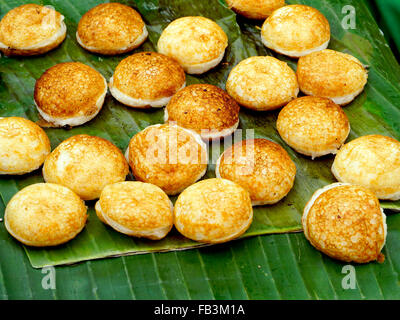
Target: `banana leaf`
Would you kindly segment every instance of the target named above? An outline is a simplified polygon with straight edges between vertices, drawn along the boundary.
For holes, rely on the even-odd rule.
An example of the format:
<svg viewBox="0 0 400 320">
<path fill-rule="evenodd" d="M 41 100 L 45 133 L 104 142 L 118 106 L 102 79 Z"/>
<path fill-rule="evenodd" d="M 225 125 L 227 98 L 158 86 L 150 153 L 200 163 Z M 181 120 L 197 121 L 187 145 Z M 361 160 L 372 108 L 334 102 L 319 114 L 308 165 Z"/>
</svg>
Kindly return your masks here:
<svg viewBox="0 0 400 320">
<path fill-rule="evenodd" d="M 122 258 L 116 261 L 88 262 L 78 270 L 88 269 L 90 281 L 78 285 L 96 289 L 95 273 L 124 272 L 129 283 L 127 290 L 133 298 L 146 296 L 150 287 L 159 288 L 161 298 L 197 297 L 200 291 L 207 297 L 249 298 L 268 295 L 279 297 L 338 297 L 340 283 L 324 292 L 313 291 L 320 286 L 316 279 L 323 283 L 333 275 L 340 265 L 314 252 L 301 234 L 254 238 L 208 249 L 197 249 L 185 252 Z M 361 135 L 379 133 L 400 138 L 400 115 L 400 68 L 362 1 L 337 0 L 325 1 L 303 1 L 288 1 L 308 4 L 321 10 L 331 23 L 333 36 L 330 48 L 353 54 L 370 67 L 370 79 L 365 91 L 345 110 L 352 124 L 352 131 L 349 140 Z M 67 61 L 80 61 L 92 66 L 109 78 L 119 61 L 126 56 L 107 57 L 90 54 L 78 46 L 75 40 L 76 26 L 82 14 L 97 4 L 106 1 L 42 1 L 0 0 L 1 15 L 16 6 L 29 2 L 52 5 L 66 17 L 68 37 L 61 47 L 43 56 L 28 58 L 0 58 L 0 116 L 18 115 L 37 120 L 38 116 L 33 104 L 33 89 L 35 81 L 48 68 L 57 63 Z M 204 15 L 216 21 L 228 33 L 230 45 L 224 60 L 220 66 L 205 75 L 187 78 L 188 83 L 212 83 L 223 88 L 228 74 L 232 67 L 244 58 L 254 55 L 275 55 L 261 45 L 258 24 L 238 17 L 222 1 L 186 0 L 123 1 L 137 8 L 145 20 L 150 33 L 149 39 L 139 50 L 154 50 L 161 31 L 170 21 L 185 15 Z M 296 153 L 284 144 L 274 128 L 277 112 L 257 113 L 241 109 L 241 129 L 255 129 L 255 136 L 271 139 L 283 145 L 296 163 L 298 170 L 295 187 L 284 201 L 274 206 L 255 209 L 255 221 L 244 237 L 301 230 L 300 217 L 305 203 L 316 189 L 334 181 L 330 170 L 332 156 L 313 161 Z M 101 224 L 94 215 L 93 204 L 89 202 L 89 222 L 82 234 L 68 244 L 55 249 L 36 249 L 24 247 L 32 266 L 36 268 L 52 265 L 69 264 L 86 260 L 127 254 L 177 250 L 199 246 L 174 232 L 163 241 L 153 242 L 126 237 Z M 72 135 L 83 133 L 101 136 L 112 141 L 121 149 L 125 149 L 131 136 L 151 124 L 162 122 L 162 111 L 139 111 L 126 108 L 108 95 L 102 111 L 97 118 L 83 126 L 70 129 L 46 129 L 53 147 Z M 21 257 L 21 246 L 8 235 L 2 223 L 0 229 L 0 268 L 10 271 L 9 264 L 22 265 L 26 279 L 41 277 L 26 267 L 25 257 Z M 1 177 L 0 182 L 0 217 L 10 199 L 20 188 L 43 180 L 39 171 L 23 177 Z M 377 280 L 376 285 L 382 292 L 384 284 L 395 294 L 399 293 L 398 285 L 386 283 L 387 278 L 395 279 L 400 262 L 393 250 L 389 261 L 382 266 L 368 267 L 385 274 L 386 278 Z M 341 25 L 343 7 L 351 3 L 357 10 L 357 30 L 344 30 Z M 399 216 L 393 215 L 388 218 L 389 232 L 387 251 L 397 246 L 389 240 L 398 239 L 400 228 Z M 233 258 L 236 264 L 228 266 L 227 279 L 220 279 L 211 266 L 216 266 L 216 270 L 223 270 Z M 237 265 L 247 265 L 254 271 L 255 266 L 263 271 L 263 276 L 257 272 L 246 274 Z M 143 278 L 138 291 L 132 283 L 135 272 L 140 272 Z M 290 279 L 304 285 L 285 290 L 282 283 Z M 400 210 L 400 202 L 381 202 L 384 208 Z M 210 151 L 210 158 L 215 160 L 224 148 L 217 146 Z M 0 281 L 0 293 L 8 297 L 7 285 Z M 70 280 L 68 294 L 79 294 L 72 288 L 79 283 Z M 257 287 L 256 294 L 248 293 L 246 282 Z M 170 276 L 181 279 L 179 284 L 165 283 Z M 112 280 L 101 283 L 103 288 L 119 285 Z M 300 262 L 311 265 L 312 272 L 301 269 Z M 295 69 L 297 63 L 278 55 L 279 59 L 285 60 Z M 331 265 L 323 273 L 317 270 L 327 262 Z M 210 164 L 207 177 L 213 177 L 214 166 Z M 193 290 L 188 287 L 193 278 L 198 282 Z M 267 287 L 275 288 L 269 293 L 259 294 Z M 367 293 L 370 285 L 358 297 L 369 297 Z M 368 278 L 370 268 L 360 267 Z M 133 259 L 138 262 L 127 267 L 126 262 Z M 228 285 L 228 278 L 241 280 Z M 257 285 L 260 276 L 268 280 Z M 178 293 L 182 286 L 187 288 L 182 295 Z M 29 294 L 33 297 L 38 294 L 32 289 Z M 2 272 L 0 280 L 10 275 Z M 392 296 L 386 292 L 377 297 Z M 66 279 L 69 271 L 62 269 Z M 95 271 L 91 268 L 102 265 Z M 199 283 L 209 278 L 205 284 Z M 101 297 L 93 293 L 94 298 Z"/>
</svg>

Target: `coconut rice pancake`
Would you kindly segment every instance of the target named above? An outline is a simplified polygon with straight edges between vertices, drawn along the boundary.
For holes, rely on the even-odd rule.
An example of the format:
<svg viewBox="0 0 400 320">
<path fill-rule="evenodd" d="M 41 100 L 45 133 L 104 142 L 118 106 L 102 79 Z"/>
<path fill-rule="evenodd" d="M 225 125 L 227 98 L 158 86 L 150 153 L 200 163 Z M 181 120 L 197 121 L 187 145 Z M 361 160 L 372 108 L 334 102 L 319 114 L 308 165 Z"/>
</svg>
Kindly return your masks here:
<svg viewBox="0 0 400 320">
<path fill-rule="evenodd" d="M 208 179 L 199 182 L 189 187 L 182 192 L 175 203 L 174 212 L 175 219 L 174 224 L 179 232 L 186 237 L 195 241 L 207 243 L 223 243 L 237 238 L 243 234 L 251 225 L 253 218 L 253 212 L 250 197 L 247 191 L 234 182 L 223 179 Z"/>
<path fill-rule="evenodd" d="M 271 16 L 267 18 L 262 27 L 261 34 L 262 41 L 265 46 L 281 54 L 291 57 L 296 58 L 307 55 L 313 52 L 319 51 L 327 48 L 330 40 L 330 26 L 328 21 L 320 11 L 309 6 L 303 5 L 287 5 L 273 12 Z"/>
<path fill-rule="evenodd" d="M 126 156 L 136 180 L 153 184 L 159 187 L 169 195 L 176 195 L 189 186 L 197 181 L 206 173 L 208 160 L 208 154 L 206 145 L 198 134 L 194 132 L 172 124 L 163 124 L 150 126 L 138 133 L 132 138 L 126 151 Z"/>
<path fill-rule="evenodd" d="M 228 77 L 226 84 L 226 89 L 229 95 L 235 99 L 239 104 L 247 108 L 259 111 L 267 111 L 277 109 L 283 106 L 292 100 L 296 98 L 299 92 L 299 87 L 295 73 L 288 65 L 288 64 L 270 56 L 257 56 L 245 59 L 233 68 Z"/>
<path fill-rule="evenodd" d="M 55 246 L 65 243 L 76 237 L 82 230 L 85 226 L 87 218 L 87 208 L 82 200 L 72 191 L 64 186 L 48 183 L 37 183 L 24 188 L 14 195 L 7 205 L 4 218 L 4 223 L 7 230 L 14 238 L 26 245 L 38 247 Z"/>
<path fill-rule="evenodd" d="M 9 56 L 17 55 L 26 56 L 37 55 L 45 53 L 59 46 L 64 40 L 66 36 L 66 26 L 64 22 L 64 16 L 50 7 L 33 4 L 26 4 L 10 10 L 0 21 L 0 51 Z"/>
<path fill-rule="evenodd" d="M 148 33 L 146 26 L 139 13 L 129 6 L 118 3 L 104 3 L 98 5 L 91 9 L 83 15 L 79 22 L 76 34 L 76 38 L 78 42 L 82 47 L 91 52 L 107 55 L 114 55 L 128 52 L 140 46 L 146 40 Z"/>
<path fill-rule="evenodd" d="M 46 159 L 43 168 L 43 176 L 46 182 L 55 183 L 68 187 L 85 200 L 91 200 L 99 198 L 101 192 L 106 185 L 124 181 L 129 171 L 128 164 L 121 150 L 109 141 L 99 137 L 82 134 L 73 136 L 65 140 L 55 148 L 51 154 Z"/>
<path fill-rule="evenodd" d="M 163 31 L 158 41 L 157 47 L 159 53 L 169 56 L 177 60 L 187 73 L 192 74 L 202 74 L 215 67 L 222 61 L 228 44 L 228 37 L 219 25 L 213 21 L 207 18 L 198 16 L 189 16 L 177 19 L 171 22 Z"/>
<path fill-rule="evenodd" d="M 151 108 L 149 107 L 159 108 L 167 105 L 174 94 L 185 86 L 185 81 L 186 77 L 183 68 L 173 58 L 154 52 L 141 52 L 130 56 L 122 60 L 116 68 L 114 73 L 109 82 L 110 91 L 114 98 L 125 105 L 136 108 Z"/>
<path fill-rule="evenodd" d="M 339 151 L 332 166 L 332 172 L 338 181 L 348 183 L 357 184 L 373 190 L 379 199 L 386 200 L 400 200 L 400 142 L 390 137 L 379 135 L 369 135 L 360 137 L 344 145 Z"/>
<path fill-rule="evenodd" d="M 0 175 L 5 174 L 11 175 L 12 174 L 23 174 L 31 172 L 39 168 L 45 160 L 46 156 L 50 153 L 51 149 L 50 142 L 44 130 L 33 122 L 27 119 L 19 117 L 0 117 Z"/>
<path fill-rule="evenodd" d="M 239 124 L 239 112 L 240 108 L 236 101 L 232 98 L 223 90 L 215 86 L 208 84 L 193 84 L 181 90 L 173 96 L 165 109 L 164 122 L 171 121 L 182 127 L 192 130 L 200 134 L 203 139 L 218 139 L 231 134 L 236 130 Z"/>
<path fill-rule="evenodd" d="M 368 72 L 360 61 L 351 55 L 327 49 L 321 51 L 315 52 L 300 58 L 298 63 L 297 74 L 300 90 L 307 95 L 317 96 L 329 98 L 339 105 L 345 105 L 351 102 L 363 91 L 368 79 Z"/>
<path fill-rule="evenodd" d="M 265 19 L 272 14 L 275 10 L 280 8 L 285 5 L 285 0 L 227 0 L 228 7 L 235 11 L 237 13 L 247 18 L 260 20 L 261 19 Z"/>
<path fill-rule="evenodd" d="M 153 240 L 158 240 L 164 238 L 172 228 L 173 224 L 173 207 L 171 202 L 167 195 L 158 187 L 154 185 L 146 183 L 134 181 L 126 181 L 108 185 L 104 188 L 98 201 L 95 206 L 96 212 L 100 220 L 117 231 L 130 236 L 147 238 Z"/>
<path fill-rule="evenodd" d="M 381 251 L 385 245 L 387 232 L 386 217 L 381 208 L 378 199 L 370 190 L 360 186 L 347 184 L 336 183 L 325 187 L 315 192 L 310 200 L 305 207 L 302 222 L 305 236 L 315 248 L 333 258 L 346 262 L 365 263 L 377 260 L 383 263 L 384 257 Z"/>
<path fill-rule="evenodd" d="M 253 140 L 245 140 L 235 144 L 224 152 L 217 161 L 215 174 L 217 178 L 224 178 L 236 182 L 249 192 L 253 206 L 268 205 L 277 203 L 289 193 L 293 186 L 296 174 L 296 167 L 286 151 L 279 145 L 271 141 L 264 139 L 255 139 Z"/>
<path fill-rule="evenodd" d="M 93 119 L 100 111 L 103 105 L 107 90 L 107 84 L 105 79 L 99 72 L 88 66 L 79 62 L 67 62 L 60 63 L 46 70 L 36 82 L 34 93 L 34 100 L 38 111 L 41 117 L 53 126 L 57 127 L 68 126 L 79 126 Z"/>
<path fill-rule="evenodd" d="M 314 159 L 329 154 L 335 154 L 345 142 L 350 132 L 350 123 L 346 115 L 340 106 L 336 104 L 330 99 L 310 96 L 295 99 L 283 108 L 279 114 L 277 121 L 277 129 L 281 137 L 287 144 L 298 152 L 305 155 L 310 156 Z"/>
</svg>

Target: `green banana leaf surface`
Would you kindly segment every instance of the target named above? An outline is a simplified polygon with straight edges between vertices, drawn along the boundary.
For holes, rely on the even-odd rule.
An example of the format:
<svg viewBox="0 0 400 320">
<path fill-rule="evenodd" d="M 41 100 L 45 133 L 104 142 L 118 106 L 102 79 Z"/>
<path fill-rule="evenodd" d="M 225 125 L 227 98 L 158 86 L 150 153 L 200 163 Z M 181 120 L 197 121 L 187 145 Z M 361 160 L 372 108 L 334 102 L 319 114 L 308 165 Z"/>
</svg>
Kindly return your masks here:
<svg viewBox="0 0 400 320">
<path fill-rule="evenodd" d="M 175 231 L 162 241 L 146 241 L 125 236 L 102 224 L 94 214 L 93 202 L 88 202 L 90 218 L 85 229 L 75 240 L 57 248 L 36 249 L 23 246 L 10 237 L 0 221 L 0 298 L 150 298 L 223 298 L 232 299 L 285 298 L 289 299 L 332 298 L 400 298 L 399 278 L 400 266 L 400 216 L 388 211 L 388 237 L 385 249 L 386 261 L 382 264 L 373 263 L 356 267 L 357 287 L 353 290 L 345 290 L 341 284 L 343 264 L 322 255 L 311 247 L 302 234 L 279 234 L 263 237 L 259 235 L 300 231 L 302 209 L 315 190 L 335 181 L 329 169 L 334 158 L 326 157 L 312 161 L 296 153 L 283 143 L 276 131 L 275 123 L 278 112 L 257 113 L 242 108 L 240 116 L 240 129 L 254 129 L 254 136 L 270 139 L 282 145 L 294 160 L 298 170 L 295 186 L 286 199 L 276 205 L 254 209 L 255 218 L 251 228 L 243 237 L 253 237 L 221 245 L 178 252 L 183 249 L 194 248 L 200 245 L 182 237 Z M 369 67 L 369 82 L 364 92 L 345 110 L 351 122 L 352 128 L 349 140 L 365 134 L 377 133 L 400 138 L 400 68 L 363 1 L 337 0 L 287 1 L 308 4 L 322 11 L 331 23 L 332 33 L 330 48 L 353 54 Z M 60 47 L 42 56 L 26 58 L 0 58 L 0 116 L 22 116 L 37 121 L 38 115 L 33 103 L 33 90 L 36 79 L 47 69 L 57 63 L 68 61 L 80 61 L 93 67 L 109 79 L 116 66 L 126 55 L 110 57 L 91 54 L 80 47 L 75 40 L 76 27 L 81 16 L 92 7 L 105 1 L 52 0 L 47 1 L 0 0 L 1 16 L 14 7 L 31 2 L 53 6 L 64 15 L 68 30 L 67 39 Z M 229 36 L 229 48 L 220 66 L 201 76 L 187 76 L 187 83 L 211 83 L 224 88 L 226 79 L 232 67 L 246 57 L 257 55 L 274 55 L 296 69 L 296 61 L 275 54 L 264 48 L 260 40 L 260 23 L 237 17 L 221 0 L 137 0 L 122 2 L 136 8 L 145 20 L 149 31 L 149 39 L 136 51 L 155 50 L 159 36 L 168 23 L 181 16 L 202 15 L 215 20 Z M 85 125 L 71 129 L 46 129 L 53 148 L 70 136 L 83 133 L 100 136 L 112 141 L 124 151 L 132 136 L 149 125 L 163 122 L 163 110 L 140 111 L 127 108 L 108 95 L 105 104 L 98 117 Z M 7 203 L 18 190 L 30 184 L 42 181 L 41 171 L 22 176 L 4 176 L 0 178 L 0 218 Z M 57 289 L 45 291 L 41 284 L 43 274 L 34 268 L 66 264 L 107 257 L 149 252 L 151 254 L 84 262 L 78 265 L 57 268 Z M 357 14 L 357 29 L 346 30 L 342 27 L 343 7 L 350 4 L 355 7 Z M 222 146 L 212 146 L 210 150 L 210 163 L 207 177 L 214 177 L 214 162 L 223 150 Z M 385 209 L 400 210 L 400 202 L 381 202 Z M 151 252 L 176 251 L 168 253 Z"/>
</svg>

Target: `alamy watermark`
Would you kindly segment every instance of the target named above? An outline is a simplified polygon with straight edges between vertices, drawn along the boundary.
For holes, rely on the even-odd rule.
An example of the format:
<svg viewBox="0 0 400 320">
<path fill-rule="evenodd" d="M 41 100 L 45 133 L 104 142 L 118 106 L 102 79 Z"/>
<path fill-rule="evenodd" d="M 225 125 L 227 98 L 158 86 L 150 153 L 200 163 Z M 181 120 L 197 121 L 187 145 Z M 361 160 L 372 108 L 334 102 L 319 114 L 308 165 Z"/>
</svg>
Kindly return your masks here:
<svg viewBox="0 0 400 320">
<path fill-rule="evenodd" d="M 54 29 L 58 21 L 56 19 L 56 11 L 54 7 L 50 5 L 46 5 L 41 9 L 41 13 L 45 14 L 44 15 L 43 19 L 42 17 L 41 25 L 43 29 Z"/>
<path fill-rule="evenodd" d="M 46 267 L 42 268 L 41 273 L 44 274 L 44 275 L 41 282 L 42 288 L 45 290 L 55 290 L 56 288 L 56 271 L 54 267 L 50 266 L 48 267 Z"/>
<path fill-rule="evenodd" d="M 342 280 L 341 284 L 343 289 L 345 290 L 349 290 L 349 289 L 353 290 L 356 289 L 357 280 L 356 279 L 356 271 L 354 266 L 350 265 L 346 265 L 344 266 L 343 267 L 341 273 L 345 275 Z"/>
<path fill-rule="evenodd" d="M 351 5 L 347 5 L 342 8 L 342 14 L 345 15 L 342 20 L 341 23 L 343 29 L 347 30 L 352 29 L 356 29 L 356 10 L 354 6 Z"/>
</svg>

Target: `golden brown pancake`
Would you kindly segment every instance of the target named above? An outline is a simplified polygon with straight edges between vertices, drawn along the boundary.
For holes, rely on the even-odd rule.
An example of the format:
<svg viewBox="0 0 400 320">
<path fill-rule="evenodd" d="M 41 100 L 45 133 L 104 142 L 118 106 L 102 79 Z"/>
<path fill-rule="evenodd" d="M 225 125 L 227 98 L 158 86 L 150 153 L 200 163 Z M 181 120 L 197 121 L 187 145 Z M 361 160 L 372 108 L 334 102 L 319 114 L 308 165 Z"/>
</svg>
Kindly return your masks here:
<svg viewBox="0 0 400 320">
<path fill-rule="evenodd" d="M 169 195 L 176 195 L 189 186 L 197 181 L 206 173 L 208 160 L 207 149 L 205 144 L 197 133 L 171 124 L 165 124 L 163 125 L 153 125 L 148 127 L 135 135 L 131 140 L 128 148 L 126 152 L 126 156 L 136 180 L 153 184 L 159 187 Z"/>
<path fill-rule="evenodd" d="M 177 60 L 187 73 L 192 74 L 200 74 L 204 73 L 218 65 L 224 57 L 225 50 L 228 45 L 228 37 L 219 25 L 207 18 L 198 16 L 189 16 L 177 19 L 170 23 L 163 31 L 158 41 L 158 52 L 171 57 Z"/>
<path fill-rule="evenodd" d="M 40 167 L 51 150 L 50 142 L 44 130 L 31 121 L 20 117 L 0 117 L 0 175 L 5 174 L 24 174 L 35 170 Z"/>
<path fill-rule="evenodd" d="M 106 81 L 102 75 L 91 67 L 79 62 L 67 62 L 58 64 L 45 71 L 35 84 L 34 99 L 38 110 L 43 119 L 55 126 L 77 126 L 89 121 L 95 117 L 102 108 L 107 90 L 107 85 Z"/>
<path fill-rule="evenodd" d="M 27 4 L 15 8 L 11 10 L 4 16 L 0 22 L 0 51 L 9 56 L 16 55 L 28 56 L 42 54 L 55 48 L 62 43 L 66 36 L 66 26 L 64 22 L 64 16 L 50 7 L 33 4 Z"/>
<path fill-rule="evenodd" d="M 76 35 L 78 43 L 84 48 L 92 52 L 107 55 L 113 55 L 128 52 L 138 47 L 144 42 L 148 35 L 146 26 L 138 12 L 131 7 L 118 3 L 104 3 L 96 6 L 84 14 L 79 22 Z"/>
<path fill-rule="evenodd" d="M 330 26 L 328 21 L 322 13 L 316 9 L 305 5 L 287 5 L 273 12 L 271 16 L 267 18 L 262 27 L 261 34 L 262 41 L 265 46 L 281 54 L 296 58 L 309 54 L 313 52 L 322 50 L 327 48 L 330 40 Z"/>
<path fill-rule="evenodd" d="M 226 0 L 228 7 L 232 9 L 237 13 L 251 19 L 265 19 L 269 16 L 277 9 L 285 5 L 285 0 Z"/>
<path fill-rule="evenodd" d="M 253 206 L 271 204 L 275 204 L 285 197 L 293 187 L 296 174 L 296 166 L 283 148 L 274 142 L 265 139 L 243 140 L 224 151 L 216 165 L 216 177 L 230 180 L 239 184 L 249 192 Z"/>
<path fill-rule="evenodd" d="M 39 247 L 60 245 L 74 238 L 84 228 L 87 218 L 87 209 L 83 201 L 73 192 L 69 189 L 60 185 L 48 183 L 38 183 L 26 187 L 14 195 L 6 207 L 4 221 L 7 231 L 16 239 L 26 245 Z"/>
<path fill-rule="evenodd" d="M 329 98 L 339 105 L 346 105 L 355 99 L 363 90 L 367 82 L 368 76 L 367 71 L 360 61 L 351 55 L 331 50 L 323 50 L 321 51 L 312 53 L 299 59 L 297 71 L 297 75 L 301 91 L 308 95 L 324 97 Z"/>
<path fill-rule="evenodd" d="M 339 105 L 335 104 L 332 100 L 325 98 L 306 96 L 295 100 L 291 102 L 282 109 L 277 120 L 277 129 L 280 135 L 285 142 L 299 153 L 312 157 L 312 159 L 329 154 L 336 154 L 338 150 L 345 142 L 350 132 L 350 123 L 346 115 Z"/>
<path fill-rule="evenodd" d="M 43 169 L 43 176 L 46 182 L 55 183 L 66 186 L 72 190 L 85 200 L 92 200 L 100 197 L 101 192 L 106 185 L 124 181 L 129 171 L 128 165 L 121 150 L 109 141 L 105 139 L 95 136 L 83 135 L 75 135 L 65 140 L 46 158 Z"/>
<path fill-rule="evenodd" d="M 390 137 L 379 135 L 368 135 L 356 139 L 343 146 L 339 151 L 332 166 L 332 171 L 338 181 L 348 183 L 357 184 L 370 189 L 376 194 L 379 199 L 386 200 L 400 200 L 400 142 Z"/>
<path fill-rule="evenodd" d="M 236 101 L 232 98 L 223 90 L 215 86 L 208 84 L 193 84 L 181 90 L 172 97 L 165 110 L 165 121 L 171 121 L 185 128 L 193 130 L 200 134 L 203 139 L 209 139 L 220 138 L 232 134 L 238 126 L 239 122 L 239 112 L 240 108 Z"/>
<path fill-rule="evenodd" d="M 316 249 L 335 259 L 347 262 L 365 263 L 377 260 L 383 263 L 384 257 L 381 251 L 385 244 L 387 232 L 386 221 L 386 217 L 381 208 L 378 200 L 372 192 L 364 187 L 353 185 L 336 183 L 325 187 L 315 192 L 311 199 L 306 205 L 302 219 L 305 236 Z"/>
<path fill-rule="evenodd" d="M 175 204 L 174 210 L 175 220 L 174 224 L 178 231 L 186 237 L 193 240 L 206 243 L 220 243 L 229 241 L 239 237 L 250 227 L 253 217 L 253 212 L 250 197 L 247 191 L 237 184 L 231 181 L 223 179 L 208 179 L 199 182 L 189 187 L 181 193 Z"/>
<path fill-rule="evenodd" d="M 281 107 L 297 97 L 299 90 L 296 76 L 293 70 L 284 62 L 269 56 L 259 56 L 257 57 L 251 57 L 244 60 L 234 67 L 230 73 L 226 85 L 226 89 L 230 96 L 234 98 L 239 104 L 247 108 L 259 111 L 264 111 L 273 110 Z"/>
<path fill-rule="evenodd" d="M 171 202 L 167 195 L 158 187 L 154 185 L 146 183 L 134 181 L 126 181 L 108 185 L 104 188 L 98 201 L 95 206 L 96 212 L 100 220 L 109 225 L 117 231 L 130 236 L 138 237 L 142 237 L 154 240 L 158 240 L 164 238 L 172 228 L 173 224 L 173 207 Z"/>
<path fill-rule="evenodd" d="M 124 59 L 119 63 L 109 84 L 110 90 L 113 96 L 120 102 L 131 107 L 142 108 L 156 107 L 156 108 L 165 106 L 176 92 L 185 86 L 185 73 L 183 69 L 174 59 L 158 53 L 152 52 L 141 52 L 130 56 Z"/>
</svg>

